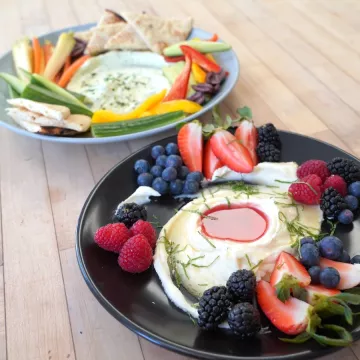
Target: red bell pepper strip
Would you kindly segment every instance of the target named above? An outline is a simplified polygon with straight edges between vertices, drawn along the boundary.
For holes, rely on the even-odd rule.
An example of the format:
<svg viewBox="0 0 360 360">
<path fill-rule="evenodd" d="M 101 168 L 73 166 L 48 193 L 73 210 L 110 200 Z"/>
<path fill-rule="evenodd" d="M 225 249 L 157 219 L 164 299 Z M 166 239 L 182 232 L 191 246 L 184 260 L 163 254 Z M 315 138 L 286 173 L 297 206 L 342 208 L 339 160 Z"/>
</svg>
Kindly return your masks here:
<svg viewBox="0 0 360 360">
<path fill-rule="evenodd" d="M 164 56 L 165 61 L 170 62 L 174 62 L 185 61 L 185 56 L 173 56 L 175 57 Z"/>
<path fill-rule="evenodd" d="M 206 41 L 211 41 L 216 42 L 218 40 L 218 36 L 215 32 L 212 37 Z"/>
<path fill-rule="evenodd" d="M 185 66 L 182 71 L 178 76 L 175 81 L 168 93 L 164 99 L 163 102 L 174 100 L 185 99 L 187 94 L 190 75 L 191 73 L 191 69 L 192 61 L 190 56 L 186 54 L 185 55 Z"/>
<path fill-rule="evenodd" d="M 197 64 L 205 70 L 209 72 L 219 72 L 221 71 L 221 67 L 217 64 L 210 60 L 203 54 L 199 52 L 191 47 L 190 46 L 182 45 L 180 47 L 185 56 L 187 55 L 191 58 L 192 62 L 196 63 Z"/>
</svg>

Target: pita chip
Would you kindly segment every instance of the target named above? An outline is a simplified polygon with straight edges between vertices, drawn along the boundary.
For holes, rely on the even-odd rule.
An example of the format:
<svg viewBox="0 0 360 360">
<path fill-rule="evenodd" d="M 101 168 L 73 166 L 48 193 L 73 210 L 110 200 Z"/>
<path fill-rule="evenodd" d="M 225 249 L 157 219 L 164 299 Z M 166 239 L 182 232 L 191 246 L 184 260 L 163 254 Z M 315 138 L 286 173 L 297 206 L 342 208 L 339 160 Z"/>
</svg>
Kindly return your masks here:
<svg viewBox="0 0 360 360">
<path fill-rule="evenodd" d="M 162 53 L 163 49 L 173 44 L 186 40 L 192 28 L 193 23 L 192 18 L 178 19 L 173 18 L 165 19 L 149 14 L 140 14 L 129 12 L 123 12 L 122 15 L 127 22 L 131 25 L 138 34 L 144 41 L 150 50 L 158 53 Z"/>
<path fill-rule="evenodd" d="M 87 43 L 89 42 L 93 34 L 95 27 L 90 29 L 89 30 L 80 32 L 76 32 L 74 35 L 74 37 L 79 39 Z"/>
<path fill-rule="evenodd" d="M 104 12 L 97 25 L 98 27 L 100 26 L 112 24 L 120 22 L 124 22 L 124 19 L 118 14 L 117 13 L 107 9 Z"/>
</svg>

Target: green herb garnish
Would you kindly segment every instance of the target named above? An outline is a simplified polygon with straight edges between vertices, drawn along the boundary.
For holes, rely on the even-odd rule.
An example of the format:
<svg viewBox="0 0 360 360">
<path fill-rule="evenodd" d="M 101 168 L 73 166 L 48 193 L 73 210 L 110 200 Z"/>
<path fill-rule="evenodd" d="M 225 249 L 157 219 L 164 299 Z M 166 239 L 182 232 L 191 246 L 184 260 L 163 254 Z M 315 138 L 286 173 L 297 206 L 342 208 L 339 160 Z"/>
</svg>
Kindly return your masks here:
<svg viewBox="0 0 360 360">
<path fill-rule="evenodd" d="M 203 234 L 199 231 L 198 232 L 209 244 L 211 246 L 214 248 L 216 248 L 216 246 Z"/>
</svg>

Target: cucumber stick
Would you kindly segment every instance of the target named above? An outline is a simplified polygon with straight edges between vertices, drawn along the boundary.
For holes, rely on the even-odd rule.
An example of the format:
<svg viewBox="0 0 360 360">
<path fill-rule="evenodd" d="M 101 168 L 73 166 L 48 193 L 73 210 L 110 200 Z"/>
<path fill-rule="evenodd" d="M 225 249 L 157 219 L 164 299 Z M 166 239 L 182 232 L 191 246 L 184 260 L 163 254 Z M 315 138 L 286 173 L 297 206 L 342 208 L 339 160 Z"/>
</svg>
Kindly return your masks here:
<svg viewBox="0 0 360 360">
<path fill-rule="evenodd" d="M 27 99 L 34 101 L 51 104 L 57 105 L 61 105 L 65 106 L 69 108 L 72 114 L 81 114 L 86 115 L 92 117 L 92 112 L 86 108 L 73 103 L 68 102 L 64 97 L 58 95 L 53 92 L 38 86 L 30 83 L 26 86 L 24 90 L 21 94 L 21 97 Z"/>
<path fill-rule="evenodd" d="M 21 80 L 15 76 L 7 73 L 0 73 L 0 78 L 2 79 L 12 88 L 18 93 L 22 93 L 25 88 L 26 84 L 23 80 Z"/>
<path fill-rule="evenodd" d="M 150 130 L 162 126 L 168 125 L 177 121 L 184 117 L 185 113 L 182 111 L 175 111 L 164 114 L 149 116 L 134 120 L 129 120 L 107 123 L 101 123 L 93 124 L 91 128 L 92 135 L 95 137 L 100 137 L 117 136 L 130 134 Z"/>
<path fill-rule="evenodd" d="M 20 94 L 15 90 L 14 89 L 14 88 L 9 85 L 8 86 L 8 91 L 9 97 L 12 99 L 21 97 L 20 96 Z"/>
</svg>

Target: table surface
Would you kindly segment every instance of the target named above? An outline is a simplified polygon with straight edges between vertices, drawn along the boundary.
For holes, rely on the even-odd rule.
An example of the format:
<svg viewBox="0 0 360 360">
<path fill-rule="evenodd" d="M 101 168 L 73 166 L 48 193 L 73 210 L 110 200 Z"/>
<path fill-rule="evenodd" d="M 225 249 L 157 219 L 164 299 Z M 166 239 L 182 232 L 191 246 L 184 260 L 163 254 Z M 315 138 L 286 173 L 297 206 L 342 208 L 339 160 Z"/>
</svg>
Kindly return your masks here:
<svg viewBox="0 0 360 360">
<path fill-rule="evenodd" d="M 85 199 L 95 184 L 107 170 L 134 151 L 156 139 L 152 138 L 115 144 L 87 146 L 65 145 L 37 141 L 18 136 L 4 129 L 0 131 L 0 360 L 56 360 L 60 359 L 97 360 L 126 360 L 185 359 L 185 357 L 171 353 L 139 338 L 117 322 L 101 307 L 85 285 L 78 268 L 74 248 L 74 233 L 78 215 Z M 233 91 L 222 106 L 231 113 L 238 107 L 246 105 L 252 108 L 256 123 L 273 122 L 277 127 L 309 135 L 336 145 L 360 157 L 359 127 L 360 123 L 360 1 L 352 0 L 118 0 L 16 0 L 1 0 L 0 22 L 2 30 L 0 38 L 0 52 L 10 49 L 15 40 L 23 35 L 38 35 L 60 28 L 96 21 L 103 9 L 146 11 L 164 16 L 192 15 L 197 26 L 215 32 L 232 45 L 241 62 L 241 78 Z M 360 360 L 360 346 L 355 344 L 350 348 L 344 349 L 327 359 Z"/>
</svg>

